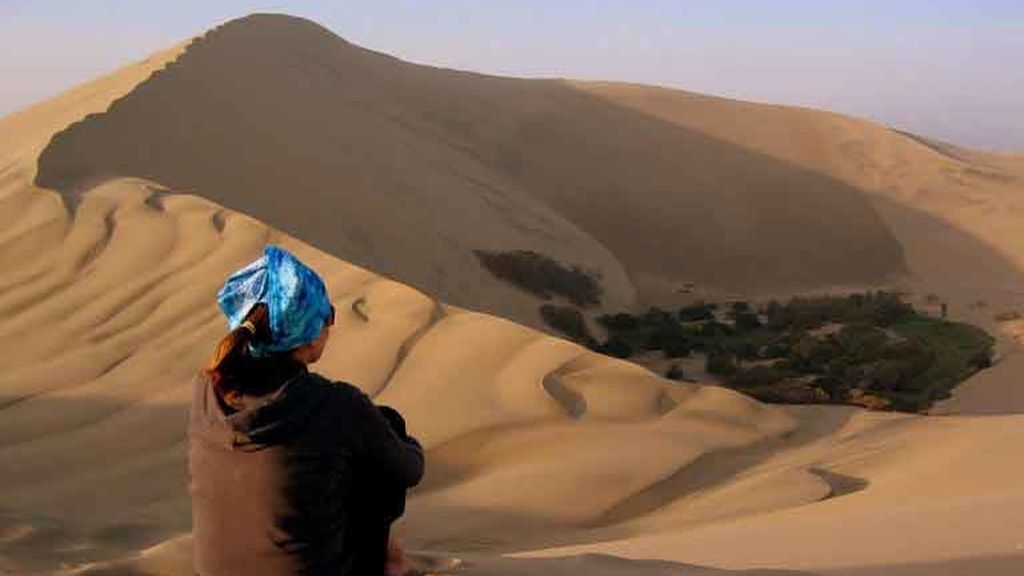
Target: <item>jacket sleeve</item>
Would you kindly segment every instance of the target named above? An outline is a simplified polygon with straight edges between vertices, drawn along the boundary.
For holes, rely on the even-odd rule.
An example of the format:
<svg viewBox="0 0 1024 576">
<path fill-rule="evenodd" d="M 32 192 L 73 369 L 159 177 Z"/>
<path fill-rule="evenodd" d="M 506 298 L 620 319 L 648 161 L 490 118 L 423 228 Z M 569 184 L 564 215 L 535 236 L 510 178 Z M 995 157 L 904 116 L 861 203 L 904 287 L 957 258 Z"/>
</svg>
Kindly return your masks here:
<svg viewBox="0 0 1024 576">
<path fill-rule="evenodd" d="M 381 469 L 383 473 L 396 480 L 400 480 L 406 487 L 412 487 L 419 483 L 424 473 L 424 457 L 422 448 L 416 440 L 409 436 L 401 438 L 393 431 L 391 426 L 371 400 L 364 394 L 360 392 L 356 394 L 355 411 L 359 424 L 358 430 L 359 436 L 358 444 L 363 457 Z"/>
</svg>

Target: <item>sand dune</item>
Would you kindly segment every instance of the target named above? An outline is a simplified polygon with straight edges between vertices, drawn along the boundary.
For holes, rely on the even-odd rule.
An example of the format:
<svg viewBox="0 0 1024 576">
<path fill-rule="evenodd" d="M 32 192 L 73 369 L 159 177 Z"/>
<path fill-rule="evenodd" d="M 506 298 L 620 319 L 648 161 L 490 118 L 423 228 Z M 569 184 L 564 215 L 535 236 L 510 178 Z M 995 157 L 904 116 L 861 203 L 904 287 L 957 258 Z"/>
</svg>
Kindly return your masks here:
<svg viewBox="0 0 1024 576">
<path fill-rule="evenodd" d="M 909 277 L 925 284 L 950 284 L 948 276 L 984 277 L 968 290 L 1016 283 L 1021 246 L 1011 221 L 991 220 L 992 213 L 1016 214 L 1021 171 L 1005 158 L 966 151 L 847 117 L 810 110 L 753 104 L 637 85 L 500 78 L 409 64 L 350 44 L 309 21 L 276 16 L 253 16 L 226 24 L 193 41 L 176 60 L 105 111 L 61 130 L 40 156 L 37 184 L 63 192 L 69 204 L 98 178 L 137 177 L 161 183 L 169 193 L 194 193 L 244 212 L 350 261 L 414 286 L 449 302 L 538 326 L 535 299 L 496 280 L 479 266 L 472 250 L 531 249 L 601 273 L 607 310 L 634 304 L 671 300 L 684 283 L 712 292 L 758 293 L 847 285 L 875 285 Z M 947 249 L 933 250 L 936 233 L 951 240 Z"/>
<path fill-rule="evenodd" d="M 536 317 L 513 307 L 522 303 L 497 285 L 475 262 L 472 249 L 531 249 L 602 272 L 611 308 L 631 303 L 637 276 L 731 287 L 798 286 L 877 281 L 904 268 L 900 247 L 861 192 L 852 186 L 589 94 L 571 83 L 498 78 L 413 65 L 353 46 L 309 21 L 256 15 L 226 24 L 197 39 L 176 61 L 102 114 L 75 124 L 57 135 L 40 157 L 38 183 L 70 195 L 99 177 L 136 176 L 200 195 L 259 218 L 350 261 L 411 284 L 453 303 L 529 321 Z"/>
<path fill-rule="evenodd" d="M 747 103 L 654 87 L 615 83 L 575 82 L 577 88 L 656 119 L 724 141 L 741 148 L 842 182 L 862 192 L 902 247 L 910 276 L 902 280 L 916 290 L 936 292 L 966 309 L 970 297 L 1003 301 L 1017 299 L 1016 287 L 1021 281 L 1020 269 L 1024 263 L 1024 237 L 1015 231 L 1022 208 L 1018 194 L 1024 187 L 1024 171 L 1008 157 L 966 150 L 913 135 L 890 130 L 867 121 L 815 110 Z"/>
<path fill-rule="evenodd" d="M 687 498 L 639 521 L 641 536 L 552 550 L 542 554 L 565 555 L 593 551 L 640 558 L 656 557 L 731 568 L 784 567 L 825 574 L 1011 574 L 1019 572 L 1024 556 L 1020 536 L 1023 527 L 1020 492 L 1003 476 L 1018 466 L 999 446 L 1015 445 L 1022 433 L 1020 417 L 929 418 L 857 413 L 811 409 L 796 412 L 815 426 L 830 418 L 844 423 L 836 431 L 797 448 L 780 451 L 771 458 L 744 469 L 740 478 L 720 489 L 706 489 L 702 498 Z M 797 483 L 790 472 L 811 470 L 830 485 L 833 495 L 811 506 L 792 507 L 767 515 L 742 515 L 723 522 L 695 527 L 686 522 L 689 516 L 702 511 L 702 500 L 711 500 L 712 505 L 751 499 L 750 492 L 768 489 L 775 499 L 782 493 L 775 484 L 782 480 L 794 490 Z"/>
<path fill-rule="evenodd" d="M 183 430 L 190 381 L 224 328 L 213 297 L 226 274 L 254 258 L 266 242 L 280 243 L 323 272 L 341 315 L 319 372 L 350 381 L 403 411 L 428 450 L 429 470 L 399 530 L 421 564 L 437 573 L 646 575 L 789 574 L 1019 574 L 1023 565 L 1024 502 L 1013 481 L 1023 471 L 1016 447 L 1024 433 L 1017 372 L 1020 322 L 995 322 L 994 314 L 1016 308 L 1024 248 L 1014 227 L 1024 169 L 1013 159 L 953 149 L 861 121 L 808 110 L 764 106 L 632 85 L 503 79 L 415 66 L 350 45 L 310 22 L 262 15 L 237 21 L 0 122 L 0 454 L 0 572 L 183 576 L 190 573 L 189 502 L 184 490 Z M 952 314 L 1000 330 L 1002 363 L 978 376 L 945 410 L 1002 415 L 944 417 L 869 413 L 845 407 L 786 408 L 764 405 L 719 387 L 675 382 L 529 329 L 538 301 L 489 277 L 471 254 L 476 248 L 533 249 L 601 271 L 610 308 L 672 297 L 679 281 L 696 281 L 713 293 L 757 293 L 884 281 L 950 301 Z"/>
</svg>

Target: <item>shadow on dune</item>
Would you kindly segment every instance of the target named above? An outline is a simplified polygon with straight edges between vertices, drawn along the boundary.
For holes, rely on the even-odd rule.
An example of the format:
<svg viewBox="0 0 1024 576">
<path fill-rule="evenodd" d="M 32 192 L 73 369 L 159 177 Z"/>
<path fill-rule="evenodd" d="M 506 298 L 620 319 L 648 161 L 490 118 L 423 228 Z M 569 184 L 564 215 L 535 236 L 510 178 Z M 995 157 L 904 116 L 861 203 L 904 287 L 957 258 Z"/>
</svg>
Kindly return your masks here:
<svg viewBox="0 0 1024 576">
<path fill-rule="evenodd" d="M 926 562 L 857 567 L 834 569 L 820 572 L 824 576 L 1000 576 L 1019 576 L 1024 570 L 1024 553 L 995 556 L 977 557 Z"/>
<path fill-rule="evenodd" d="M 464 569 L 455 573 L 470 576 L 529 576 L 536 575 L 553 576 L 585 575 L 608 576 L 725 576 L 730 575 L 763 576 L 810 576 L 809 572 L 767 569 L 739 570 L 727 570 L 659 560 L 637 560 L 602 554 L 587 554 L 577 556 L 548 558 L 485 558 L 478 560 L 469 558 Z"/>
<path fill-rule="evenodd" d="M 116 561 L 124 556 L 159 543 L 179 532 L 166 527 L 149 524 L 115 523 L 108 526 L 85 528 L 71 526 L 62 519 L 0 510 L 0 557 L 13 567 L 10 573 L 39 574 L 54 572 L 70 567 L 102 562 Z M 110 574 L 127 574 L 136 572 L 117 571 Z"/>
<path fill-rule="evenodd" d="M 815 467 L 809 469 L 809 472 L 819 477 L 829 485 L 831 492 L 828 498 L 833 498 L 847 495 L 862 491 L 869 486 L 869 482 L 863 478 L 842 474 L 822 468 Z"/>
<path fill-rule="evenodd" d="M 917 244 L 904 243 L 904 251 L 911 265 L 910 274 L 920 279 L 937 278 L 937 283 L 982 298 L 992 291 L 1013 297 L 1024 295 L 1024 273 L 1013 262 L 994 247 L 952 224 L 906 204 L 880 196 L 872 196 L 872 202 L 891 228 L 901 234 L 912 237 Z"/>
</svg>

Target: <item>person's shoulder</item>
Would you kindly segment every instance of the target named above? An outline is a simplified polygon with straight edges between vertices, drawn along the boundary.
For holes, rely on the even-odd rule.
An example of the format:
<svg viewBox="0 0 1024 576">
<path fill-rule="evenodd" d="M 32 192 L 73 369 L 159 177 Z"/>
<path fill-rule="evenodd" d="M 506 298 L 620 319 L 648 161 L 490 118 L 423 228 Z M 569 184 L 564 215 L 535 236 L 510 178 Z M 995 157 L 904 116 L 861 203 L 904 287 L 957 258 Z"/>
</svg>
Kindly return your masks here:
<svg viewBox="0 0 1024 576">
<path fill-rule="evenodd" d="M 330 391 L 336 393 L 349 394 L 363 393 L 359 388 L 347 382 L 339 380 L 332 380 L 316 372 L 308 372 L 303 379 L 306 385 L 309 386 Z"/>
<path fill-rule="evenodd" d="M 309 372 L 303 379 L 302 385 L 322 397 L 325 402 L 347 406 L 352 406 L 369 401 L 365 393 L 353 384 L 343 381 L 329 379 L 315 372 Z"/>
<path fill-rule="evenodd" d="M 298 382 L 299 393 L 303 402 L 311 407 L 310 429 L 320 431 L 314 434 L 326 433 L 332 438 L 331 442 L 344 444 L 354 442 L 352 434 L 365 427 L 365 423 L 375 410 L 372 401 L 362 390 L 348 382 L 332 380 L 318 374 L 310 372 Z"/>
</svg>

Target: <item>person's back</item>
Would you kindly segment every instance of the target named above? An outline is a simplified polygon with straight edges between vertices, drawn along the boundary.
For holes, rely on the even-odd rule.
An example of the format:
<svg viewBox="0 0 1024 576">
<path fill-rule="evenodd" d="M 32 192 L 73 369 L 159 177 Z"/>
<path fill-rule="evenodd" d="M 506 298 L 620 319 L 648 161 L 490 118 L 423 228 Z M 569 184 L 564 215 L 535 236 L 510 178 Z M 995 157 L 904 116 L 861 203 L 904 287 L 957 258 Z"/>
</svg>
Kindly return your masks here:
<svg viewBox="0 0 1024 576">
<path fill-rule="evenodd" d="M 189 469 L 192 500 L 195 573 L 200 576 L 252 575 L 279 576 L 303 575 L 372 576 L 361 566 L 376 565 L 376 557 L 387 550 L 366 550 L 358 536 L 356 503 L 366 499 L 358 487 L 383 482 L 406 487 L 417 484 L 423 472 L 422 450 L 413 438 L 399 438 L 367 396 L 349 384 L 329 381 L 308 371 L 305 365 L 319 359 L 331 321 L 317 320 L 323 328 L 317 339 L 289 352 L 272 351 L 256 359 L 243 354 L 233 360 L 219 351 L 238 348 L 235 341 L 220 345 L 215 369 L 197 377 L 189 426 Z M 256 336 L 268 326 L 269 306 L 247 306 L 243 332 L 233 331 L 233 336 Z M 382 507 L 382 518 L 392 513 Z"/>
</svg>

